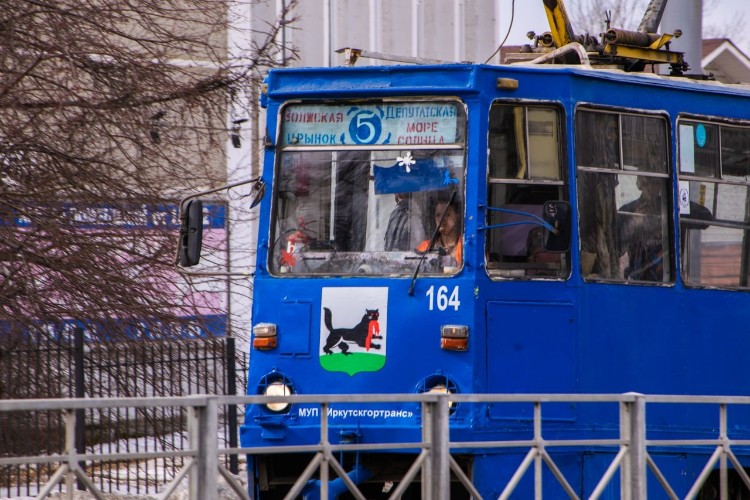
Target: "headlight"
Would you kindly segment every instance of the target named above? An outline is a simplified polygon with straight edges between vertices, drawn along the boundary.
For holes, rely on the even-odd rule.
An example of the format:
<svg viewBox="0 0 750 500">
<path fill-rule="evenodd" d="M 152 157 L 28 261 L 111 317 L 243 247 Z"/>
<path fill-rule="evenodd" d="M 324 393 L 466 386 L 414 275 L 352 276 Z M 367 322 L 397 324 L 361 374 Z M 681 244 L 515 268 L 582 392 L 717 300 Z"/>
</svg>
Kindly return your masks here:
<svg viewBox="0 0 750 500">
<path fill-rule="evenodd" d="M 450 379 L 444 375 L 436 374 L 427 377 L 420 382 L 417 387 L 417 392 L 422 393 L 453 394 L 458 393 L 458 386 Z M 449 410 L 451 415 L 455 412 L 457 404 L 449 400 Z"/>
<path fill-rule="evenodd" d="M 256 394 L 264 396 L 289 396 L 296 393 L 293 382 L 281 372 L 274 370 L 261 378 L 257 387 Z M 276 413 L 286 413 L 290 411 L 291 403 L 287 402 L 272 402 L 264 405 L 267 410 Z"/>
<path fill-rule="evenodd" d="M 288 396 L 293 394 L 291 387 L 280 381 L 269 383 L 264 392 L 264 396 Z M 290 408 L 290 403 L 286 402 L 278 402 L 276 403 L 270 403 L 265 406 L 271 411 L 278 413 L 286 411 Z"/>
<path fill-rule="evenodd" d="M 449 394 L 450 392 L 445 385 L 441 384 L 438 384 L 429 389 L 427 392 L 428 393 Z"/>
<path fill-rule="evenodd" d="M 446 386 L 442 384 L 439 384 L 432 387 L 428 390 L 426 392 L 428 393 L 449 394 L 453 393 Z M 453 402 L 449 400 L 448 404 L 450 409 L 452 410 L 454 403 Z"/>
</svg>

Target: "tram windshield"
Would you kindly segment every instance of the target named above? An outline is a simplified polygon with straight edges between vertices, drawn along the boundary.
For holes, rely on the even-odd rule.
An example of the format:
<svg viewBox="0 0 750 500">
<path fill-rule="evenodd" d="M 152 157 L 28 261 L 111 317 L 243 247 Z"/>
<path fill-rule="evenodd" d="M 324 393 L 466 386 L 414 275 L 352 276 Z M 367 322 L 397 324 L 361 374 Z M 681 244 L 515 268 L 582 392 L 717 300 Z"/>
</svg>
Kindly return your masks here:
<svg viewBox="0 0 750 500">
<path fill-rule="evenodd" d="M 269 271 L 277 275 L 411 275 L 422 259 L 421 274 L 454 274 L 462 267 L 465 112 L 461 104 L 454 101 L 412 101 L 369 104 L 292 104 L 283 108 L 274 189 L 274 214 L 269 257 Z"/>
</svg>

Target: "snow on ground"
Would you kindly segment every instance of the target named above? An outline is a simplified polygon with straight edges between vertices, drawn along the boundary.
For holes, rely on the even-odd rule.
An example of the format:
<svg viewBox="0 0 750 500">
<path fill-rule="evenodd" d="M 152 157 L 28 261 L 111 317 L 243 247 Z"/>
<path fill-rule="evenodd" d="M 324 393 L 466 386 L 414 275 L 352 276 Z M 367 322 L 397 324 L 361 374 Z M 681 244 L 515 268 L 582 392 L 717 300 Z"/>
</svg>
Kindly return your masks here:
<svg viewBox="0 0 750 500">
<path fill-rule="evenodd" d="M 189 440 L 186 434 L 176 433 L 168 436 L 156 437 L 143 437 L 102 444 L 87 449 L 88 454 L 128 453 L 143 452 L 153 452 L 165 450 L 161 442 L 174 443 L 176 447 L 189 448 Z M 121 464 L 119 474 L 113 470 L 111 475 L 124 481 L 128 474 L 144 476 L 152 478 L 165 478 L 165 472 L 163 458 L 146 462 L 140 461 L 131 465 L 128 471 L 125 464 Z M 156 498 L 156 492 L 152 495 L 128 493 L 125 483 L 114 485 L 112 489 L 123 490 L 119 493 L 103 493 L 106 500 L 150 500 Z M 240 498 L 226 482 L 224 478 L 218 475 L 219 488 L 217 500 L 227 500 Z M 188 484 L 189 478 L 185 477 L 175 491 L 169 498 L 176 500 L 188 500 Z M 19 500 L 32 500 L 35 496 L 14 496 L 15 488 L 0 488 L 0 499 L 11 498 Z M 240 473 L 234 478 L 246 489 L 247 481 L 245 470 L 244 456 L 239 456 Z M 76 491 L 73 496 L 75 500 L 87 500 L 96 498 L 89 493 Z M 46 498 L 57 500 L 68 499 L 67 493 L 55 491 Z M 218 436 L 220 444 L 225 437 L 220 432 Z M 99 477 L 92 482 L 99 488 Z M 26 492 L 35 495 L 39 490 Z M 89 466 L 96 466 L 98 462 L 94 462 Z M 135 485 L 131 485 L 131 489 L 135 489 Z M 162 487 L 166 486 L 167 480 Z"/>
<path fill-rule="evenodd" d="M 240 498 L 231 488 L 226 482 L 222 476 L 217 479 L 219 484 L 218 491 L 217 500 L 234 500 Z M 153 500 L 157 496 L 143 495 L 139 495 L 123 492 L 125 493 L 104 493 L 104 498 L 108 500 Z M 169 498 L 172 500 L 189 500 L 187 483 L 188 479 L 185 478 L 182 483 Z M 83 492 L 75 491 L 73 497 L 76 500 L 95 500 L 95 496 L 87 492 Z M 55 492 L 47 497 L 48 499 L 61 500 L 68 499 L 67 492 Z M 245 477 L 235 476 L 235 478 L 245 489 L 247 485 Z M 6 497 L 0 498 L 12 498 L 18 500 L 31 500 L 35 497 L 28 496 L 20 497 Z"/>
</svg>

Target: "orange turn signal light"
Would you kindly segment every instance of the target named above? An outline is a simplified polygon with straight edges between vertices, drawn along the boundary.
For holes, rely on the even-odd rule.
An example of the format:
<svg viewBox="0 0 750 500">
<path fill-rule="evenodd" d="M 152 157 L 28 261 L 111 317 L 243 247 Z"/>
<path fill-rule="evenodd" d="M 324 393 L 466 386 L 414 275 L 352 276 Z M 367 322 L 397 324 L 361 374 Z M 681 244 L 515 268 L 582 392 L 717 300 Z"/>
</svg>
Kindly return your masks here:
<svg viewBox="0 0 750 500">
<path fill-rule="evenodd" d="M 468 350 L 468 326 L 462 325 L 443 325 L 441 328 L 441 348 L 445 350 L 462 351 Z"/>
<path fill-rule="evenodd" d="M 257 337 L 253 339 L 253 349 L 266 350 L 275 349 L 277 346 L 277 337 Z"/>
<path fill-rule="evenodd" d="M 275 349 L 277 346 L 277 330 L 275 324 L 267 323 L 260 323 L 253 327 L 253 349 L 266 350 Z"/>
<path fill-rule="evenodd" d="M 460 351 L 464 351 L 468 350 L 468 339 L 466 338 L 461 339 L 453 338 L 441 338 L 441 349 L 447 350 Z"/>
</svg>

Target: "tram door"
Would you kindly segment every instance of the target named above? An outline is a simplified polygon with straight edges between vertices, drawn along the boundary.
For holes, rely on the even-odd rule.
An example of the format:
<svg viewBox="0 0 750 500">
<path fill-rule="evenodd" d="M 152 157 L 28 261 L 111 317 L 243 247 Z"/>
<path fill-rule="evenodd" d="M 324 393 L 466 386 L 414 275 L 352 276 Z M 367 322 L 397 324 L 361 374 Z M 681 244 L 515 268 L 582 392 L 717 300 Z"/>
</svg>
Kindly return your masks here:
<svg viewBox="0 0 750 500">
<path fill-rule="evenodd" d="M 488 391 L 498 393 L 569 393 L 575 390 L 575 314 L 573 304 L 561 299 L 564 294 L 564 285 L 570 274 L 570 252 L 547 252 L 544 247 L 545 229 L 536 223 L 546 201 L 566 200 L 567 191 L 562 158 L 562 110 L 555 104 L 523 104 L 495 101 L 490 110 L 488 140 L 488 194 L 485 242 L 486 268 L 492 282 L 491 298 L 486 305 Z M 508 412 L 508 406 L 499 405 L 491 409 L 490 417 L 503 419 L 532 418 L 534 409 L 520 405 Z M 557 407 L 554 411 L 559 418 L 572 418 L 572 409 Z"/>
<path fill-rule="evenodd" d="M 521 301 L 510 298 L 488 302 L 486 307 L 488 374 L 488 393 L 574 393 L 576 376 L 575 311 L 572 303 L 545 301 Z M 496 405 L 490 408 L 490 419 L 532 419 L 534 410 L 531 405 Z M 545 405 L 544 419 L 571 419 L 573 415 L 572 405 Z"/>
</svg>

